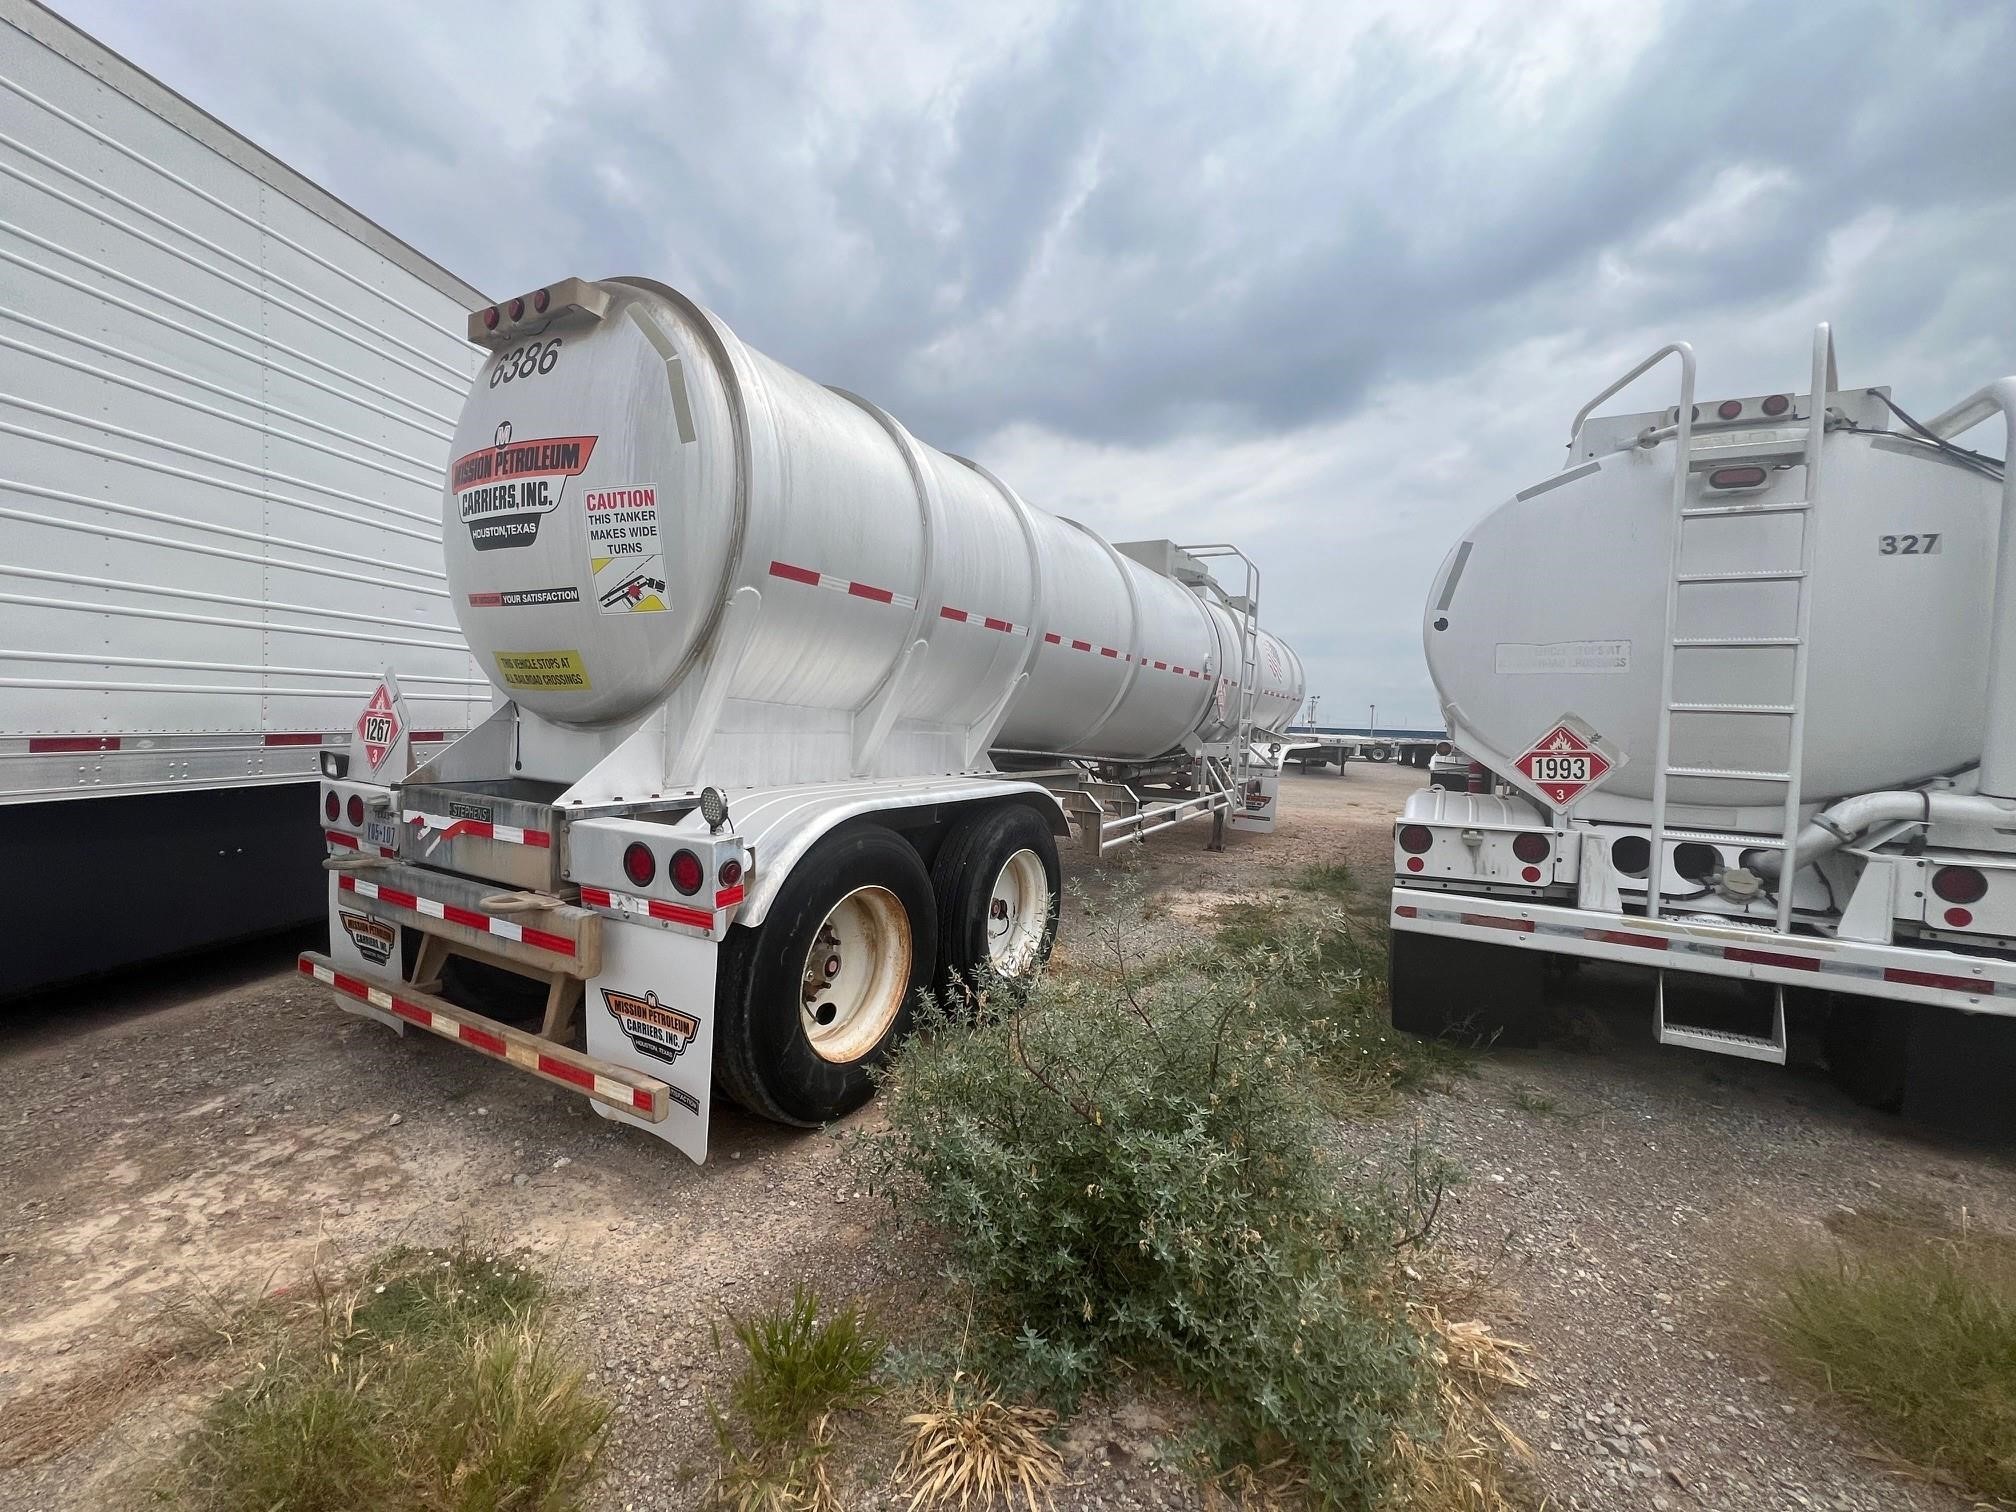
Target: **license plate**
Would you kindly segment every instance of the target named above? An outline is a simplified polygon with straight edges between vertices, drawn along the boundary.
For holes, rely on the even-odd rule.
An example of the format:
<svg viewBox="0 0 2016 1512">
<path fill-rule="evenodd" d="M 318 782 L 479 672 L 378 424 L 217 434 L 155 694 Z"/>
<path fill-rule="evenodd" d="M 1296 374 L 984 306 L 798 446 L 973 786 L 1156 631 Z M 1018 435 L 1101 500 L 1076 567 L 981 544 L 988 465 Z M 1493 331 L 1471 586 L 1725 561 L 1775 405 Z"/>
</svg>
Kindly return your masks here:
<svg viewBox="0 0 2016 1512">
<path fill-rule="evenodd" d="M 397 826 L 395 821 L 389 818 L 367 818 L 365 829 L 365 837 L 369 843 L 383 848 L 396 850 L 398 846 Z"/>
</svg>

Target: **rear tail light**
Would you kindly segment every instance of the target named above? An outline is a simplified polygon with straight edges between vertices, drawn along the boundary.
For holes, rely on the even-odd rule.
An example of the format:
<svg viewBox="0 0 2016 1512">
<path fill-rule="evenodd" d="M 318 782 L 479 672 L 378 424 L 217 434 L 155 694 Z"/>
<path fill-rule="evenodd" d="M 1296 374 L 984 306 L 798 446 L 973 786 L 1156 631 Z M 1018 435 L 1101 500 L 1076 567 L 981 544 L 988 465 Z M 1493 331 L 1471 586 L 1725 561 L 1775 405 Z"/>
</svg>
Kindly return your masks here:
<svg viewBox="0 0 2016 1512">
<path fill-rule="evenodd" d="M 352 827 L 361 828 L 365 820 L 365 808 L 364 803 L 360 795 L 352 794 L 347 801 L 347 818 Z"/>
<path fill-rule="evenodd" d="M 1718 469 L 1710 473 L 1708 481 L 1710 487 L 1717 489 L 1748 489 L 1762 486 L 1767 481 L 1767 473 L 1762 467 L 1742 466 Z"/>
<path fill-rule="evenodd" d="M 743 875 L 743 868 L 740 859 L 731 858 L 723 861 L 717 872 L 719 886 L 723 888 L 731 888 L 739 884 Z"/>
<path fill-rule="evenodd" d="M 535 311 L 539 313 L 545 313 L 550 306 L 550 294 L 548 290 L 541 288 L 532 297 L 532 304 Z"/>
<path fill-rule="evenodd" d="M 631 842 L 623 853 L 623 868 L 626 876 L 633 885 L 640 888 L 648 886 L 656 876 L 656 859 L 650 848 L 641 842 Z"/>
<path fill-rule="evenodd" d="M 1775 417 L 1785 414 L 1790 407 L 1790 398 L 1785 395 L 1772 395 L 1763 400 L 1761 407 L 1765 415 Z"/>
<path fill-rule="evenodd" d="M 324 810 L 326 818 L 329 822 L 335 822 L 339 819 L 341 812 L 341 805 L 338 795 L 332 790 L 325 795 Z"/>
<path fill-rule="evenodd" d="M 515 321 L 522 319 L 525 313 L 526 305 L 523 296 L 511 300 L 509 307 L 511 318 Z"/>
<path fill-rule="evenodd" d="M 1724 420 L 1733 420 L 1741 415 L 1743 407 L 1740 400 L 1731 399 L 1721 402 L 1717 409 L 1718 416 Z"/>
<path fill-rule="evenodd" d="M 1398 832 L 1397 839 L 1400 848 L 1406 853 L 1416 855 L 1427 852 L 1433 845 L 1433 833 L 1428 827 L 1416 824 L 1401 826 Z"/>
<path fill-rule="evenodd" d="M 1533 832 L 1517 834 L 1513 842 L 1513 852 L 1520 861 L 1528 863 L 1537 863 L 1547 859 L 1552 850 L 1549 836 Z"/>
<path fill-rule="evenodd" d="M 500 322 L 500 311 L 494 304 L 485 310 L 483 316 L 483 322 L 486 329 L 495 330 Z"/>
<path fill-rule="evenodd" d="M 1943 901 L 1954 904 L 1968 904 L 1976 902 L 1984 896 L 1987 889 L 1987 877 L 1974 867 L 1953 866 L 1941 868 L 1934 873 L 1932 880 L 1933 891 Z"/>
<path fill-rule="evenodd" d="M 698 892 L 704 882 L 704 866 L 695 854 L 687 850 L 682 850 L 675 853 L 668 865 L 668 875 L 675 889 L 683 895 L 692 895 Z"/>
<path fill-rule="evenodd" d="M 1451 755 L 1453 751 L 1453 747 L 1449 742 L 1446 741 L 1437 743 L 1436 750 L 1436 754 L 1445 757 Z"/>
</svg>

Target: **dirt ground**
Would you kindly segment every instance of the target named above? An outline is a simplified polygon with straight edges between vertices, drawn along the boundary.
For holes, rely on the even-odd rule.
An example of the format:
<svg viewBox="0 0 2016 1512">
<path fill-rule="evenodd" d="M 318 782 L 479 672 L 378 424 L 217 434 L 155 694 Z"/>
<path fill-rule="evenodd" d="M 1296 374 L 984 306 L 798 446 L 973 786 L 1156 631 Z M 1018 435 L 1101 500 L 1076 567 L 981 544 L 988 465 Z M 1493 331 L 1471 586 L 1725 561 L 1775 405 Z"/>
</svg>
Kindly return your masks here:
<svg viewBox="0 0 2016 1512">
<path fill-rule="evenodd" d="M 708 1167 L 590 1115 L 580 1101 L 424 1034 L 404 1039 L 341 1012 L 291 974 L 291 953 L 271 946 L 66 995 L 0 1016 L 0 1420 L 65 1397 L 69 1422 L 41 1458 L 0 1470 L 0 1509 L 87 1509 L 124 1502 L 212 1383 L 155 1371 L 148 1347 L 172 1304 L 296 1281 L 314 1264 L 360 1259 L 392 1243 L 442 1244 L 468 1234 L 532 1251 L 565 1289 L 619 1409 L 603 1506 L 636 1511 L 690 1505 L 712 1451 L 703 1403 L 727 1378 L 709 1322 L 811 1280 L 828 1296 L 865 1295 L 896 1317 L 940 1286 L 926 1258 L 884 1241 L 882 1208 L 854 1187 L 839 1131 L 789 1132 L 721 1107 Z M 1755 1344 L 1751 1298 L 1790 1247 L 1820 1243 L 1846 1210 L 1933 1211 L 2016 1227 L 2016 1163 L 2008 1150 L 1968 1146 L 1853 1107 L 1819 1076 L 1652 1046 L 1650 984 L 1621 974 L 1580 983 L 1578 1032 L 1538 1050 L 1488 1054 L 1473 1078 L 1347 1133 L 1372 1159 L 1422 1130 L 1470 1176 L 1446 1206 L 1444 1245 L 1491 1284 L 1493 1323 L 1532 1345 L 1536 1387 L 1503 1401 L 1504 1416 L 1534 1447 L 1533 1479 L 1555 1507 L 1602 1509 L 1962 1508 L 1945 1492 L 1886 1474 L 1876 1446 L 1772 1372 Z M 1208 854 L 1201 825 L 1156 835 L 1134 863 L 1179 920 L 1278 884 L 1306 864 L 1344 860 L 1376 885 L 1387 869 L 1390 818 L 1423 773 L 1359 764 L 1283 780 L 1281 830 Z M 1154 1416 L 1125 1406 L 1092 1412 L 1071 1431 L 1067 1508 L 1199 1506 L 1187 1481 L 1153 1462 Z M 887 1486 L 861 1492 L 861 1506 L 904 1505 Z"/>
</svg>

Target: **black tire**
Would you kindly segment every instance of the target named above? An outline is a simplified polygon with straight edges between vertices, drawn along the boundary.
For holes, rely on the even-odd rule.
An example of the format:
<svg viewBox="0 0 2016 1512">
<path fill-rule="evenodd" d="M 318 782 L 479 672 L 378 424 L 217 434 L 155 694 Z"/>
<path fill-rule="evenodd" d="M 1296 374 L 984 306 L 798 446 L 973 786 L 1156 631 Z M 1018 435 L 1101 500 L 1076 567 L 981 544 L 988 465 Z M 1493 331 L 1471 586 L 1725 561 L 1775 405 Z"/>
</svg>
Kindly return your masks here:
<svg viewBox="0 0 2016 1512">
<path fill-rule="evenodd" d="M 1382 744 L 1378 744 L 1366 749 L 1361 753 L 1369 760 L 1375 762 L 1386 762 L 1392 757 L 1392 749 Z"/>
<path fill-rule="evenodd" d="M 761 927 L 733 929 L 722 950 L 716 996 L 715 1078 L 720 1089 L 747 1110 L 777 1122 L 810 1127 L 836 1119 L 866 1103 L 875 1091 L 871 1071 L 910 1030 L 916 994 L 928 985 L 936 957 L 937 920 L 930 879 L 915 849 L 892 831 L 863 824 L 825 838 L 803 858 L 780 889 Z M 814 1048 L 805 1024 L 803 989 L 807 956 L 828 916 L 841 900 L 863 888 L 879 888 L 892 895 L 909 925 L 909 959 L 900 999 L 880 1036 L 848 1060 L 828 1059 Z"/>
<path fill-rule="evenodd" d="M 1839 993 L 1831 995 L 1823 1041 L 1828 1070 L 1837 1086 L 1858 1104 L 1885 1112 L 1899 1112 L 1906 1094 L 1913 1010 L 1906 1005 Z"/>
<path fill-rule="evenodd" d="M 955 982 L 976 986 L 990 960 L 990 926 L 993 922 L 993 885 L 1010 858 L 1023 850 L 1032 851 L 1040 862 L 1050 903 L 1035 953 L 1022 976 L 1033 976 L 1049 955 L 1057 924 L 1056 900 L 1061 896 L 1061 872 L 1055 840 L 1044 820 L 1032 809 L 1017 803 L 984 808 L 961 821 L 943 841 L 931 872 L 939 923 L 938 962 L 931 986 L 943 992 Z"/>
</svg>

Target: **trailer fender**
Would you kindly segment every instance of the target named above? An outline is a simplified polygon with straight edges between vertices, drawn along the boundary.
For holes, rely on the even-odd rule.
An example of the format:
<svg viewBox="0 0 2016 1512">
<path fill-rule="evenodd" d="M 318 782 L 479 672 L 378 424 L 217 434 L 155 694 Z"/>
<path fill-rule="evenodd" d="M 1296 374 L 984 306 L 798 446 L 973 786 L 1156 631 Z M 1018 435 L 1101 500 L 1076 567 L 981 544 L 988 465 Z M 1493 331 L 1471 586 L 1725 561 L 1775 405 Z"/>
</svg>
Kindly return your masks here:
<svg viewBox="0 0 2016 1512">
<path fill-rule="evenodd" d="M 753 857 L 752 876 L 734 922 L 750 926 L 761 925 L 785 879 L 820 839 L 848 821 L 876 818 L 900 810 L 1007 800 L 1027 804 L 1042 816 L 1054 835 L 1068 836 L 1069 829 L 1059 797 L 1037 782 L 1002 776 L 931 780 L 872 781 L 770 790 L 731 796 L 731 821 Z"/>
</svg>

